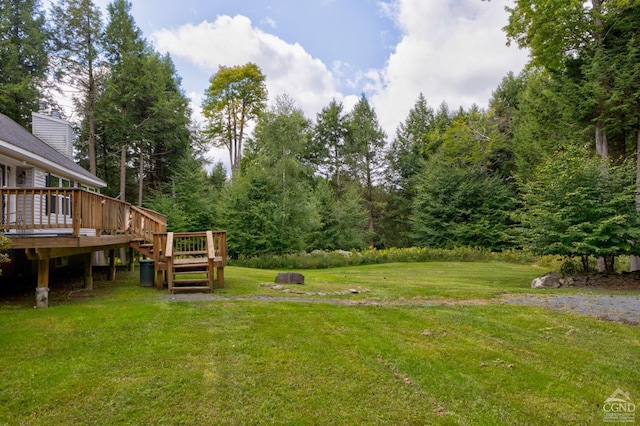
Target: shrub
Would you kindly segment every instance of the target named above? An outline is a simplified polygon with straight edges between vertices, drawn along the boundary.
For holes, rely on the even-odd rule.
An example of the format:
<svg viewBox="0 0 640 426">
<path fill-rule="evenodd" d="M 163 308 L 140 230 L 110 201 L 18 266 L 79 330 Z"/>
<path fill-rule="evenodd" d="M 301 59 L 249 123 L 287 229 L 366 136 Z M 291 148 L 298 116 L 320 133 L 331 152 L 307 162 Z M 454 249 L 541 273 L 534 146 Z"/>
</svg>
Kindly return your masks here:
<svg viewBox="0 0 640 426">
<path fill-rule="evenodd" d="M 9 254 L 5 251 L 10 248 L 11 244 L 11 240 L 4 235 L 5 234 L 0 233 L 0 266 L 2 263 L 6 263 L 10 262 Z M 1 266 L 0 267 L 0 276 L 2 272 Z"/>
<path fill-rule="evenodd" d="M 229 261 L 230 265 L 264 269 L 322 269 L 336 267 L 402 262 L 455 261 L 469 262 L 478 261 L 497 261 L 522 264 L 535 263 L 554 266 L 555 260 L 551 257 L 540 258 L 525 252 L 512 251 L 494 252 L 485 249 L 462 247 L 451 249 L 443 249 L 419 247 L 407 248 L 372 249 L 345 251 L 341 250 L 331 251 L 315 250 L 309 253 L 305 252 L 295 254 L 273 255 L 266 255 L 254 257 L 247 257 Z"/>
</svg>

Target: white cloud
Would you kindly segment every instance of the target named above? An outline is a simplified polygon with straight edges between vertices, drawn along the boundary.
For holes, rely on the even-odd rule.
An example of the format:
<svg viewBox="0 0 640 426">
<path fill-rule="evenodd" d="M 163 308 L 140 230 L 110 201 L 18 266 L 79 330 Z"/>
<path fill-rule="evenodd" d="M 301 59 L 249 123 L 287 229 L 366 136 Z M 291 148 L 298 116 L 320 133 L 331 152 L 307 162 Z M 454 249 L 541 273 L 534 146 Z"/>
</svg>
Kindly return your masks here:
<svg viewBox="0 0 640 426">
<path fill-rule="evenodd" d="M 216 73 L 220 65 L 229 66 L 241 65 L 250 62 L 256 63 L 266 76 L 269 98 L 273 100 L 278 94 L 287 93 L 294 99 L 310 118 L 315 118 L 315 114 L 328 104 L 332 98 L 340 99 L 342 95 L 337 90 L 338 83 L 325 65 L 319 60 L 312 57 L 298 44 L 290 44 L 253 26 L 249 18 L 239 15 L 234 17 L 226 16 L 218 16 L 214 22 L 205 21 L 197 25 L 187 24 L 174 29 L 163 29 L 152 33 L 151 39 L 158 50 L 162 52 L 169 52 L 173 57 L 185 59 L 210 75 Z M 203 92 L 208 82 L 204 81 L 202 85 Z"/>
<path fill-rule="evenodd" d="M 220 65 L 231 66 L 252 62 L 256 63 L 266 75 L 270 100 L 283 93 L 289 94 L 311 119 L 334 98 L 343 102 L 346 112 L 356 103 L 360 92 L 365 92 L 375 108 L 382 126 L 392 139 L 396 128 L 405 118 L 421 91 L 434 109 L 444 100 L 453 109 L 470 106 L 475 103 L 485 107 L 493 91 L 509 70 L 518 73 L 527 61 L 527 53 L 505 45 L 506 38 L 501 28 L 508 22 L 504 7 L 508 0 L 494 0 L 490 2 L 471 0 L 428 1 L 422 0 L 381 0 L 377 3 L 382 14 L 392 16 L 400 33 L 399 41 L 393 48 L 383 69 L 355 70 L 349 63 L 337 62 L 327 65 L 312 56 L 299 44 L 291 44 L 254 26 L 250 19 L 244 16 L 219 16 L 212 22 L 205 21 L 198 24 L 186 24 L 176 28 L 155 31 L 150 37 L 157 49 L 184 60 L 209 76 L 215 73 Z M 206 88 L 208 81 L 201 81 L 201 92 Z"/>
<path fill-rule="evenodd" d="M 506 47 L 502 28 L 506 23 L 507 15 L 504 9 L 507 0 L 484 2 L 477 0 L 435 1 L 414 0 L 399 0 L 388 6 L 386 11 L 394 14 L 395 20 L 403 35 L 401 40 L 389 58 L 383 71 L 369 73 L 367 92 L 371 94 L 371 101 L 377 112 L 381 124 L 390 136 L 394 135 L 396 126 L 405 119 L 409 110 L 414 104 L 420 92 L 424 94 L 430 106 L 437 108 L 442 101 L 446 101 L 451 108 L 468 107 L 474 103 L 485 106 L 495 88 L 508 71 L 519 72 L 527 61 L 526 52 Z"/>
<path fill-rule="evenodd" d="M 277 28 L 277 24 L 275 20 L 269 17 L 265 17 L 267 18 L 263 18 L 261 21 L 262 24 L 272 28 L 272 29 L 276 29 Z"/>
</svg>

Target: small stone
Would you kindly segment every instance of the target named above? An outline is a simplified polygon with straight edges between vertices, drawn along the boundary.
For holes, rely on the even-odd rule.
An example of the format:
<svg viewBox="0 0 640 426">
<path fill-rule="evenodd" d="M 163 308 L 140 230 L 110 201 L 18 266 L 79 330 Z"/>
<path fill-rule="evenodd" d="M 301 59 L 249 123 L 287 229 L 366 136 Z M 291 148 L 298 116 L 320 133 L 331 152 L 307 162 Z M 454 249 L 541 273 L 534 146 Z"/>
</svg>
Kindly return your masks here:
<svg viewBox="0 0 640 426">
<path fill-rule="evenodd" d="M 349 292 L 353 294 L 357 294 L 360 292 L 356 289 L 349 289 Z"/>
<path fill-rule="evenodd" d="M 284 287 L 280 285 L 276 285 L 272 287 L 273 290 L 280 291 L 284 289 Z"/>
</svg>

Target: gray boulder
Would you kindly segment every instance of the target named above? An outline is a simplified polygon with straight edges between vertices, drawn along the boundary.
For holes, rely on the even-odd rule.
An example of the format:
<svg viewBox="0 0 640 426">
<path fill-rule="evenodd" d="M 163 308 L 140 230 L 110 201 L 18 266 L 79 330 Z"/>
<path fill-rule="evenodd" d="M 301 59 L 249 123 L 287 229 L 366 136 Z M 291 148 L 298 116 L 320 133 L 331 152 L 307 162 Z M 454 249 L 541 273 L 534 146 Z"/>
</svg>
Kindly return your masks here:
<svg viewBox="0 0 640 426">
<path fill-rule="evenodd" d="M 549 273 L 534 279 L 531 283 L 531 288 L 536 289 L 555 289 L 561 287 L 561 283 L 562 275 L 558 273 Z"/>
<path fill-rule="evenodd" d="M 301 273 L 287 272 L 278 273 L 275 279 L 275 283 L 282 284 L 304 284 L 304 277 Z"/>
</svg>

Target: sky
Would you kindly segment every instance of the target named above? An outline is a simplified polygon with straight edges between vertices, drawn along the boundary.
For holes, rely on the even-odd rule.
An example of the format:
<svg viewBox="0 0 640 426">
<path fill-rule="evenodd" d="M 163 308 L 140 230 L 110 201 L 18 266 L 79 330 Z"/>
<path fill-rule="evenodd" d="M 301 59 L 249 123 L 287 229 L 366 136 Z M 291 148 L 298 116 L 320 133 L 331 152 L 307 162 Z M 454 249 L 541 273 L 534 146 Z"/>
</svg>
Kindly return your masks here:
<svg viewBox="0 0 640 426">
<path fill-rule="evenodd" d="M 265 74 L 270 101 L 280 94 L 288 94 L 311 120 L 334 99 L 343 103 L 345 111 L 350 111 L 362 94 L 367 97 L 390 141 L 421 93 L 434 110 L 444 101 L 453 109 L 477 105 L 486 107 L 493 91 L 508 72 L 519 73 L 528 59 L 527 52 L 506 44 L 506 38 L 502 28 L 507 22 L 507 13 L 503 8 L 513 0 L 296 0 L 132 0 L 132 16 L 145 36 L 159 52 L 170 54 L 182 79 L 182 85 L 192 104 L 194 118 L 198 119 L 204 91 L 220 65 L 232 66 L 255 62 Z M 104 11 L 110 0 L 93 0 Z"/>
</svg>

